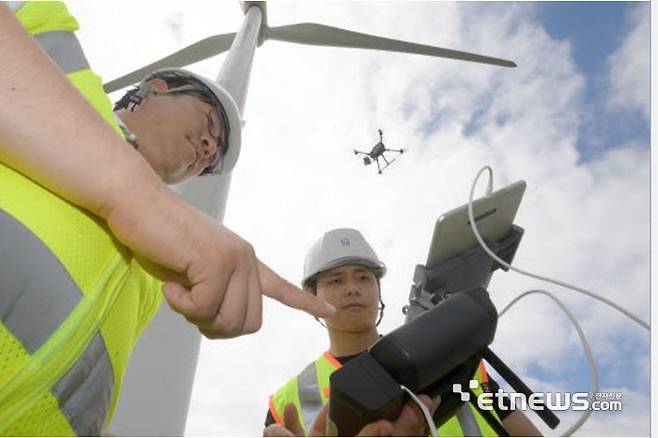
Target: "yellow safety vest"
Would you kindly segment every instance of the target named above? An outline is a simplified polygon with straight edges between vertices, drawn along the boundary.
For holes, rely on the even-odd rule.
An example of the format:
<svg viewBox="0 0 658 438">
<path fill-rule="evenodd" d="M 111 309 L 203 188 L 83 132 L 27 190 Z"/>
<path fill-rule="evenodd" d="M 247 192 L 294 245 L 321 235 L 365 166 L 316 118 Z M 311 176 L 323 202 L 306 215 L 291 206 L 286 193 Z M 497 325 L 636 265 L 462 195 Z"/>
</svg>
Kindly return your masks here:
<svg viewBox="0 0 658 438">
<path fill-rule="evenodd" d="M 300 422 L 307 433 L 316 415 L 323 405 L 327 403 L 329 398 L 329 376 L 343 365 L 328 352 L 324 352 L 315 362 L 310 364 L 298 375 L 292 378 L 272 395 L 269 400 L 269 410 L 276 423 L 283 424 L 283 412 L 286 405 L 290 403 L 294 404 L 297 410 Z M 487 422 L 473 406 L 467 404 L 461 409 L 461 413 L 456 414 L 438 428 L 438 436 L 466 436 L 465 431 L 471 436 L 480 436 L 493 437 L 498 436 Z M 489 380 L 483 363 L 481 363 L 473 378 L 481 384 Z M 483 392 L 480 386 L 472 391 L 477 396 Z M 494 411 L 490 412 L 498 419 Z M 475 424 L 478 430 L 472 430 Z"/>
<path fill-rule="evenodd" d="M 38 260 L 16 265 L 19 271 L 32 263 L 27 273 L 16 272 L 17 278 L 25 280 L 24 288 L 0 293 L 0 435 L 99 435 L 109 423 L 120 395 L 121 383 L 130 354 L 140 334 L 157 310 L 161 300 L 161 283 L 143 271 L 135 261 L 130 251 L 114 238 L 104 221 L 53 193 L 3 163 L 0 157 L 0 254 L 8 254 L 20 261 L 21 251 L 1 245 L 10 238 L 39 254 Z M 103 90 L 101 78 L 90 70 L 74 33 L 80 27 L 61 2 L 25 2 L 15 9 L 15 15 L 25 28 L 60 67 L 84 97 L 121 137 L 121 131 L 113 116 L 111 102 Z"/>
</svg>

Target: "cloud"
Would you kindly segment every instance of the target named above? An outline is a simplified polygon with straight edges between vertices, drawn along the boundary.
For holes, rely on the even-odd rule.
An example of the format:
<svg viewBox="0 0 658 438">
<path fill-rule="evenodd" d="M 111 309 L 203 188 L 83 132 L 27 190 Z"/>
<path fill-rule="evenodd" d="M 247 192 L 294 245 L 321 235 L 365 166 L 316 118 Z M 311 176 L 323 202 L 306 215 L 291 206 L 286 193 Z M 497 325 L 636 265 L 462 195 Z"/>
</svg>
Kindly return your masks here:
<svg viewBox="0 0 658 438">
<path fill-rule="evenodd" d="M 620 46 L 608 59 L 609 67 L 609 103 L 612 108 L 628 109 L 639 111 L 648 121 L 649 117 L 650 75 L 650 58 L 649 54 L 650 34 L 650 12 L 648 3 L 638 3 L 628 15 L 627 20 L 629 29 Z"/>
<path fill-rule="evenodd" d="M 317 237 L 330 228 L 346 226 L 360 228 L 390 269 L 382 284 L 387 313 L 380 329 L 387 333 L 405 321 L 400 309 L 406 304 L 415 263 L 424 263 L 435 220 L 441 214 L 466 202 L 474 174 L 486 163 L 494 168 L 497 189 L 522 178 L 529 184 L 515 223 L 527 230 L 515 261 L 521 267 L 593 289 L 648 319 L 648 264 L 649 191 L 648 145 L 637 140 L 617 145 L 584 164 L 578 151 L 579 129 L 589 110 L 582 103 L 587 78 L 575 67 L 569 43 L 551 39 L 543 28 L 532 4 L 357 3 L 274 3 L 267 9 L 270 26 L 312 21 L 375 34 L 513 59 L 520 67 L 508 69 L 390 53 L 305 46 L 269 41 L 256 51 L 245 112 L 242 155 L 233 175 L 225 223 L 253 243 L 260 258 L 294 283 L 301 279 L 304 252 Z M 260 435 L 270 394 L 328 347 L 326 332 L 310 317 L 267 299 L 261 332 L 229 341 L 203 341 L 186 429 L 188 435 Z M 106 14 L 115 24 L 127 19 L 124 8 L 74 3 L 85 31 L 80 37 L 96 70 L 109 79 L 211 34 L 234 31 L 242 20 L 238 7 L 203 1 L 195 8 L 184 8 L 177 3 L 158 3 L 159 7 L 130 3 L 133 17 L 148 17 L 129 35 L 114 35 Z M 617 417 L 597 415 L 582 433 L 648 434 L 647 411 L 638 407 L 647 401 L 648 345 L 646 333 L 601 304 L 567 291 L 514 274 L 497 272 L 489 287 L 492 299 L 499 309 L 524 290 L 540 287 L 556 291 L 582 321 L 602 370 L 602 388 L 623 388 L 630 407 Z M 501 320 L 493 349 L 515 370 L 538 389 L 589 387 L 578 338 L 566 319 L 552 302 L 539 297 L 522 302 Z M 409 150 L 381 176 L 352 154 L 352 149 L 369 149 L 377 140 L 377 128 L 383 129 L 387 145 Z M 618 54 L 628 67 L 642 64 L 648 49 L 635 45 L 645 20 L 636 15 L 636 25 Z M 626 90 L 642 88 L 641 66 L 611 74 Z M 223 57 L 193 65 L 195 71 L 214 78 Z M 167 23 L 182 13 L 186 21 L 177 39 Z M 629 96 L 618 111 L 632 111 L 643 102 Z M 616 348 L 624 342 L 633 348 Z"/>
<path fill-rule="evenodd" d="M 172 14 L 170 18 L 166 21 L 166 23 L 173 35 L 176 42 L 178 43 L 182 42 L 183 28 L 185 22 L 185 18 L 183 12 L 179 11 L 173 14 Z"/>
</svg>

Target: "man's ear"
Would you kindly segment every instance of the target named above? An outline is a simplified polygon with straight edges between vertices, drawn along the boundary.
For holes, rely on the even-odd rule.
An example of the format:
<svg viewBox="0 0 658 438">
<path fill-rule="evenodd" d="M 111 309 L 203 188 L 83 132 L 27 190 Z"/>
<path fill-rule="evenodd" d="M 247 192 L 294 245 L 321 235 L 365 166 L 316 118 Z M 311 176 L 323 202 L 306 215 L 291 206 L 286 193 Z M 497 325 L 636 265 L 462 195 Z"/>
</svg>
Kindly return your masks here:
<svg viewBox="0 0 658 438">
<path fill-rule="evenodd" d="M 156 93 L 160 93 L 164 92 L 168 90 L 168 86 L 165 80 L 159 78 L 155 78 L 151 80 L 150 79 L 149 84 L 151 89 L 149 90 Z"/>
</svg>

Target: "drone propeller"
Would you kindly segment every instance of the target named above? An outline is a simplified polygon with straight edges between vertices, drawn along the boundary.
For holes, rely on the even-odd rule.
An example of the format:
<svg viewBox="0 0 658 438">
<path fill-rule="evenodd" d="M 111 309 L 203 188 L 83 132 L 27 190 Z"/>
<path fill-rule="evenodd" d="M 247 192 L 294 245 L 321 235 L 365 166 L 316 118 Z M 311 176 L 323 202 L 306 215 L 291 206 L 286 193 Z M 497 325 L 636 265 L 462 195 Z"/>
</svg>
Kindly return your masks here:
<svg viewBox="0 0 658 438">
<path fill-rule="evenodd" d="M 236 33 L 229 33 L 216 35 L 206 38 L 190 45 L 168 56 L 114 80 L 104 85 L 105 91 L 109 93 L 141 81 L 145 76 L 154 71 L 162 68 L 183 67 L 219 54 L 228 50 L 232 43 Z"/>
<path fill-rule="evenodd" d="M 507 60 L 466 52 L 375 36 L 314 23 L 302 23 L 266 29 L 264 37 L 270 39 L 303 44 L 313 45 L 358 48 L 417 54 L 438 57 L 448 58 L 507 67 L 517 67 L 514 62 Z"/>
</svg>

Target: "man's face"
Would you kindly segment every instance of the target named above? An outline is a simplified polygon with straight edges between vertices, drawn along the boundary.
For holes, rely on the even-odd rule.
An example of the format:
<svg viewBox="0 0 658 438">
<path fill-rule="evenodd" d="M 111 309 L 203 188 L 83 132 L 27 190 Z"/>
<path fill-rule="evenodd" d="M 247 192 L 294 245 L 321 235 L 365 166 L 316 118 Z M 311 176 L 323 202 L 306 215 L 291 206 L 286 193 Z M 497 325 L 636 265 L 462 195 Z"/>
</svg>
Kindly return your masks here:
<svg viewBox="0 0 658 438">
<path fill-rule="evenodd" d="M 370 269 L 357 265 L 346 265 L 319 274 L 317 281 L 317 295 L 337 308 L 336 313 L 325 321 L 327 326 L 335 330 L 353 333 L 362 332 L 371 329 L 375 326 L 378 313 L 379 297 L 379 289 L 376 276 Z"/>
<path fill-rule="evenodd" d="M 218 153 L 218 141 L 224 138 L 224 127 L 215 108 L 192 94 L 153 94 L 145 98 L 138 111 L 142 112 L 141 126 L 137 135 L 138 150 L 166 184 L 175 184 L 200 174 Z"/>
</svg>

